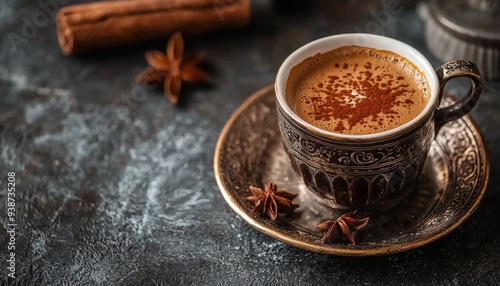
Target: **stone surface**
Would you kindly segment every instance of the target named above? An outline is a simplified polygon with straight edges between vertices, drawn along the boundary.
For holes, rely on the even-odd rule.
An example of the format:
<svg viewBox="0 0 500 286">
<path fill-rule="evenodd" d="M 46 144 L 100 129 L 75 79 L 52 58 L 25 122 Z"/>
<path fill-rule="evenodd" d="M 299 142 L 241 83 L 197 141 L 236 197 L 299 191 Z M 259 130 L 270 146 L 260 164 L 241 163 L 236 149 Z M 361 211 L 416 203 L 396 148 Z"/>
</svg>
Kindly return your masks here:
<svg viewBox="0 0 500 286">
<path fill-rule="evenodd" d="M 279 242 L 251 228 L 226 205 L 214 180 L 213 155 L 219 133 L 232 112 L 252 93 L 273 82 L 278 67 L 288 54 L 309 41 L 332 34 L 361 31 L 387 35 L 411 44 L 428 56 L 436 68 L 440 63 L 427 51 L 423 36 L 423 25 L 414 10 L 414 3 L 401 5 L 394 1 L 296 1 L 291 5 L 284 0 L 253 2 L 253 23 L 249 28 L 186 37 L 187 51 L 206 50 L 208 65 L 214 80 L 213 87 L 185 87 L 180 107 L 172 107 L 159 90 L 148 90 L 134 83 L 134 76 L 147 66 L 143 56 L 144 50 L 163 49 L 167 39 L 106 51 L 98 51 L 70 57 L 62 56 L 57 43 L 53 15 L 39 3 L 74 3 L 78 1 L 1 1 L 0 6 L 0 92 L 0 217 L 7 218 L 7 172 L 16 172 L 16 279 L 7 279 L 8 237 L 5 223 L 0 230 L 0 285 L 246 285 L 250 284 L 303 285 L 500 285 L 500 188 L 500 151 L 495 149 L 499 140 L 500 83 L 486 82 L 481 100 L 471 114 L 483 133 L 491 161 L 490 182 L 485 197 L 473 215 L 452 233 L 427 246 L 395 255 L 363 258 L 337 257 L 308 252 Z M 450 86 L 450 93 L 459 95 L 465 91 L 464 83 L 458 81 Z M 399 4 L 389 10 L 388 2 Z"/>
</svg>

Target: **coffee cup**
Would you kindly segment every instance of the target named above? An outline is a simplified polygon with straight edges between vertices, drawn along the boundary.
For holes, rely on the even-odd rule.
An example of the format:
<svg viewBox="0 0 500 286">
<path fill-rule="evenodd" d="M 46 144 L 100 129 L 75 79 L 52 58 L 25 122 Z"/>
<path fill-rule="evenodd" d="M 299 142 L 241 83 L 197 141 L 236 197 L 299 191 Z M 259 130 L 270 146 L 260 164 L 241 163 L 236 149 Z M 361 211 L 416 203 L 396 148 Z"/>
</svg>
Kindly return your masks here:
<svg viewBox="0 0 500 286">
<path fill-rule="evenodd" d="M 283 144 L 294 170 L 308 188 L 334 208 L 347 209 L 386 210 L 396 205 L 415 188 L 433 139 L 441 126 L 466 114 L 474 107 L 481 93 L 481 78 L 477 67 L 469 61 L 459 60 L 446 63 L 435 70 L 427 59 L 413 47 L 397 40 L 382 36 L 367 34 L 342 34 L 327 37 L 309 43 L 295 51 L 283 62 L 277 74 L 275 88 L 279 128 Z M 457 77 L 466 77 L 471 80 L 470 91 L 461 100 L 446 107 L 440 106 L 446 81 Z M 414 96 L 410 98 L 398 98 L 405 94 Z M 363 65 L 363 60 L 371 63 Z M 384 103 L 376 103 L 383 98 Z M 381 108 L 372 109 L 376 105 Z"/>
</svg>

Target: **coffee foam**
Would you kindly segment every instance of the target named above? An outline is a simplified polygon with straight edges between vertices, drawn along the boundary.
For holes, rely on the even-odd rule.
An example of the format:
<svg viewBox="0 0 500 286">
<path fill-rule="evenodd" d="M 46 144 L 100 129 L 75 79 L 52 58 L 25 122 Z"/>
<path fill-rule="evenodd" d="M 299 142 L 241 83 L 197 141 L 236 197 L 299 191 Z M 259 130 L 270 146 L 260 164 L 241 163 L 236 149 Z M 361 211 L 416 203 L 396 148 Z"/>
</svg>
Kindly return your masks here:
<svg viewBox="0 0 500 286">
<path fill-rule="evenodd" d="M 350 134 L 367 134 L 380 132 L 392 129 L 405 123 L 416 117 L 426 106 L 429 96 L 429 88 L 424 74 L 415 66 L 405 58 L 391 52 L 356 46 L 345 46 L 323 54 L 319 54 L 307 59 L 293 68 L 290 73 L 287 84 L 287 100 L 292 109 L 304 120 L 322 129 L 335 132 Z"/>
</svg>

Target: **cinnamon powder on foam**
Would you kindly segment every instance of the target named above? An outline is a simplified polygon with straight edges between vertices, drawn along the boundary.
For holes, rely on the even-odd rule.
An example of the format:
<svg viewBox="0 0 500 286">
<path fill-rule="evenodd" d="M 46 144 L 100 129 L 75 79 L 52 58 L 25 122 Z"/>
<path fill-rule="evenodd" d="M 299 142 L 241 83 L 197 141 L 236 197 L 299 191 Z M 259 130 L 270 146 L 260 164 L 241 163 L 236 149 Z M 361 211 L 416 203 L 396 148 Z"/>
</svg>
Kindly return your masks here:
<svg viewBox="0 0 500 286">
<path fill-rule="evenodd" d="M 406 59 L 391 52 L 356 46 L 347 46 L 309 58 L 292 68 L 287 85 L 287 99 L 295 112 L 306 121 L 320 128 L 330 131 L 349 134 L 366 134 L 380 132 L 394 128 L 407 122 L 416 117 L 426 106 L 428 99 L 427 91 L 429 90 L 426 79 L 422 72 Z"/>
</svg>

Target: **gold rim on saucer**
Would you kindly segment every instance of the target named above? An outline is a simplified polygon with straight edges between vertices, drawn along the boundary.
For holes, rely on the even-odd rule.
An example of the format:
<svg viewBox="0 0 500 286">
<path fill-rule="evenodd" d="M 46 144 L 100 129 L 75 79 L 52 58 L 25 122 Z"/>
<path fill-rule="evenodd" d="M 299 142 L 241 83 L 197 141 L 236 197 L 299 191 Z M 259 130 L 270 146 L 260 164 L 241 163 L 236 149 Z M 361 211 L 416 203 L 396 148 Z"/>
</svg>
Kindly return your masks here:
<svg viewBox="0 0 500 286">
<path fill-rule="evenodd" d="M 422 246 L 442 237 L 457 227 L 471 215 L 481 200 L 486 189 L 489 173 L 489 167 L 486 151 L 480 131 L 468 115 L 449 123 L 442 127 L 431 147 L 422 175 L 413 192 L 396 207 L 384 213 L 366 213 L 359 216 L 370 215 L 370 222 L 366 227 L 356 233 L 356 246 L 343 242 L 324 245 L 320 243 L 321 233 L 315 228 L 320 222 L 337 218 L 342 213 L 329 207 L 319 198 L 310 192 L 294 173 L 281 142 L 277 121 L 275 95 L 273 85 L 269 85 L 255 93 L 233 113 L 223 129 L 216 146 L 214 160 L 214 171 L 217 183 L 225 200 L 234 211 L 253 227 L 263 233 L 290 245 L 315 252 L 346 256 L 365 256 L 389 254 L 404 251 Z M 279 188 L 299 195 L 293 202 L 301 204 L 292 217 L 281 217 L 275 221 L 270 221 L 267 217 L 251 211 L 252 205 L 245 200 L 250 194 L 249 185 L 261 187 L 269 181 L 276 183 Z M 448 99 L 445 104 L 451 104 L 452 100 Z"/>
</svg>

